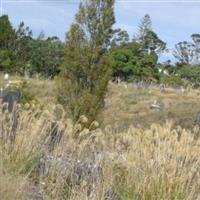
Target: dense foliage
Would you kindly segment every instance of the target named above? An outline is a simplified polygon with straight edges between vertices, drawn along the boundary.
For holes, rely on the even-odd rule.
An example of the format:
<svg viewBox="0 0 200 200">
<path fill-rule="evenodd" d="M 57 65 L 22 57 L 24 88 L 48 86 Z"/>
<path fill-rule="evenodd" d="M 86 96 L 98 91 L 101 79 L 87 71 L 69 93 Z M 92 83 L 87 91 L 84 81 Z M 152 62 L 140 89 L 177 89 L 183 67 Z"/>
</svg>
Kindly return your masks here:
<svg viewBox="0 0 200 200">
<path fill-rule="evenodd" d="M 32 49 L 31 54 L 30 61 L 28 64 L 28 69 L 31 74 L 39 73 L 40 74 L 46 78 L 51 77 L 53 77 L 59 73 L 61 65 L 63 61 L 64 50 L 64 46 L 60 40 L 56 37 L 50 37 L 46 39 L 45 40 L 43 35 L 40 35 L 37 39 L 32 41 Z"/>
<path fill-rule="evenodd" d="M 141 47 L 139 43 L 131 43 L 128 47 L 119 48 L 111 52 L 111 56 L 113 71 L 113 76 L 115 77 L 119 77 L 126 80 L 131 80 L 135 79 L 139 80 L 148 79 L 157 79 L 158 77 L 158 71 L 156 67 L 158 56 L 154 53 L 148 54 L 144 54 L 141 49 Z"/>
</svg>

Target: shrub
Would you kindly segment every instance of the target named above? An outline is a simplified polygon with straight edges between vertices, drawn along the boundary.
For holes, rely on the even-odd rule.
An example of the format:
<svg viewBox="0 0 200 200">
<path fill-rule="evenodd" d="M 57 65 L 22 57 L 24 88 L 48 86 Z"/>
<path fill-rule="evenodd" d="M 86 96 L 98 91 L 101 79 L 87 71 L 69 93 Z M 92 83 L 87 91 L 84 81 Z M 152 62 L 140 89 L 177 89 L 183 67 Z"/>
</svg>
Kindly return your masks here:
<svg viewBox="0 0 200 200">
<path fill-rule="evenodd" d="M 198 88 L 200 84 L 200 66 L 193 66 L 187 65 L 182 67 L 178 70 L 178 74 L 180 74 L 180 77 L 187 80 L 188 81 L 190 81 L 194 86 L 194 88 Z"/>
<path fill-rule="evenodd" d="M 166 84 L 173 86 L 179 86 L 184 85 L 184 81 L 182 80 L 180 76 L 170 75 L 171 76 L 167 76 L 161 77 L 160 82 Z"/>
</svg>

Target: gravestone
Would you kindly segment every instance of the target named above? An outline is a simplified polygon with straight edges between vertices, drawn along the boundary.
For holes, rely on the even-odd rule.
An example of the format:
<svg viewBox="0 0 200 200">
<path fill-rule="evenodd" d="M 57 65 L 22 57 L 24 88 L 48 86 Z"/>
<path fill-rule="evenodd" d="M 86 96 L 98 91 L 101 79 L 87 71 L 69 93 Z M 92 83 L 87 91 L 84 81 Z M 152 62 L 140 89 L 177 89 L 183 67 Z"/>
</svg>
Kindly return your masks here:
<svg viewBox="0 0 200 200">
<path fill-rule="evenodd" d="M 196 124 L 200 125 L 200 112 L 198 112 L 196 116 L 195 123 Z"/>
<path fill-rule="evenodd" d="M 2 101 L 2 103 L 7 103 L 8 105 L 8 111 L 11 112 L 13 111 L 14 107 L 14 105 L 20 102 L 21 98 L 21 93 L 18 91 L 11 91 L 1 90 L 0 94 L 0 98 Z"/>
<path fill-rule="evenodd" d="M 157 100 L 156 100 L 150 105 L 150 109 L 155 110 L 163 110 L 165 108 L 165 104 L 162 102 L 157 102 Z"/>
<path fill-rule="evenodd" d="M 4 103 L 2 104 L 7 104 L 7 107 L 3 106 L 2 112 L 8 111 L 10 113 L 12 122 L 11 126 L 11 130 L 9 134 L 9 139 L 11 142 L 12 143 L 14 142 L 16 134 L 18 123 L 18 115 L 15 108 L 15 105 L 20 102 L 21 98 L 21 93 L 18 91 L 11 91 L 1 90 L 0 93 L 0 102 Z"/>
</svg>

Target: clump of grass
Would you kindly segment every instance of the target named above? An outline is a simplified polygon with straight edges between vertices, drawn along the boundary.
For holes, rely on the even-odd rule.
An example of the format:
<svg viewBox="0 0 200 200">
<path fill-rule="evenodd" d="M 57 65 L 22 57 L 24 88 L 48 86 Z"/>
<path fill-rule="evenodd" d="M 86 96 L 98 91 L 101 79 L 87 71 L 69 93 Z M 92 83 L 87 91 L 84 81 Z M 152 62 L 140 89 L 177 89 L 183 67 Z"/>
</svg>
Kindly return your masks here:
<svg viewBox="0 0 200 200">
<path fill-rule="evenodd" d="M 136 129 L 132 128 L 126 133 L 116 138 L 117 142 L 117 148 L 121 147 L 120 152 L 123 152 L 123 160 L 114 162 L 114 175 L 113 184 L 115 189 L 122 195 L 123 199 L 142 199 L 140 200 L 163 199 L 171 200 L 180 199 L 190 200 L 197 199 L 199 190 L 200 170 L 199 148 L 200 140 L 195 138 L 193 134 L 180 128 L 177 130 L 172 130 L 172 123 L 168 123 L 164 126 L 156 125 L 152 125 L 149 130 Z M 116 171 L 116 165 L 120 166 Z"/>
<path fill-rule="evenodd" d="M 16 199 L 25 200 L 27 199 L 27 195 L 28 191 L 27 192 L 26 184 L 28 184 L 28 179 L 27 181 L 26 177 L 20 176 L 16 176 L 8 174 L 4 171 L 5 170 L 0 169 L 0 191 L 1 199 L 9 200 Z"/>
</svg>

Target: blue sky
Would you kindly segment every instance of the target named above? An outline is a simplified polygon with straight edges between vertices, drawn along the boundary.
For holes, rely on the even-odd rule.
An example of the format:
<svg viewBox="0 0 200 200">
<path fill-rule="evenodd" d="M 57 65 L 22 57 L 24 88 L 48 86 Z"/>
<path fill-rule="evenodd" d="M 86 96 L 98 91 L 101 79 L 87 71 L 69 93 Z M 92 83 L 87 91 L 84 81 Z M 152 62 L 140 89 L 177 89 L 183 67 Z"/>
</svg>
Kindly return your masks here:
<svg viewBox="0 0 200 200">
<path fill-rule="evenodd" d="M 116 16 L 116 23 L 115 27 L 121 28 L 128 31 L 131 37 L 137 32 L 139 22 L 143 16 L 147 13 L 151 16 L 153 29 L 163 41 L 167 42 L 169 48 L 173 48 L 176 43 L 180 41 L 189 40 L 192 33 L 200 33 L 200 0 L 116 0 L 115 10 Z M 35 36 L 36 36 L 42 31 L 44 31 L 46 36 L 50 36 L 57 35 L 60 39 L 64 40 L 65 36 L 65 32 L 69 29 L 71 23 L 73 22 L 74 16 L 78 9 L 78 0 L 0 0 L 2 3 L 3 13 L 8 14 L 13 25 L 16 26 L 22 21 L 32 29 Z M 169 54 L 164 54 L 161 58 L 162 61 L 173 57 Z"/>
</svg>

